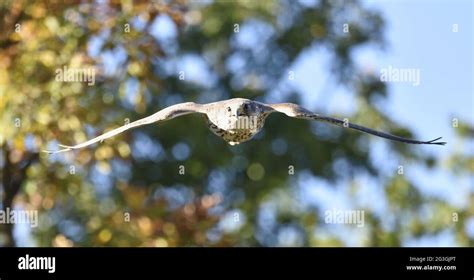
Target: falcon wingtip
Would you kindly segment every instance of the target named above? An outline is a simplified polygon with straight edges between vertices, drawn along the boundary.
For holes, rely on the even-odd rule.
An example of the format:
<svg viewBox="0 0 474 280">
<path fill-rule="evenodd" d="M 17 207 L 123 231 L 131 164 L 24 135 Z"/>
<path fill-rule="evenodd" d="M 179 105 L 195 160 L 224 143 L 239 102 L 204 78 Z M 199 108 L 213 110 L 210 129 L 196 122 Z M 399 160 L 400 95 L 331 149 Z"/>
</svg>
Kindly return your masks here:
<svg viewBox="0 0 474 280">
<path fill-rule="evenodd" d="M 428 144 L 444 145 L 448 144 L 446 143 L 448 142 L 441 141 L 437 141 L 443 138 L 442 137 L 438 137 L 438 138 L 425 142 Z"/>
<path fill-rule="evenodd" d="M 63 148 L 65 149 L 61 149 L 56 151 L 46 150 L 42 150 L 42 152 L 49 154 L 54 154 L 70 151 L 74 149 L 72 148 L 74 147 L 65 145 L 59 144 L 58 145 L 58 146 Z"/>
</svg>

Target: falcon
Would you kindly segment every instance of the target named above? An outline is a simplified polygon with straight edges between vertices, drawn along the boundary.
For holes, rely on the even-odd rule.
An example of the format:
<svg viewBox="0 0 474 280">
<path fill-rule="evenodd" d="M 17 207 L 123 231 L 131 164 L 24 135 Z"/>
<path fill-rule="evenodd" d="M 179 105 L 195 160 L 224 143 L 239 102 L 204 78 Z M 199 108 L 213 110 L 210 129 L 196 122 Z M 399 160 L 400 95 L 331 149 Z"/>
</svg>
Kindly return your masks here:
<svg viewBox="0 0 474 280">
<path fill-rule="evenodd" d="M 208 128 L 215 134 L 231 145 L 236 145 L 251 139 L 263 128 L 266 118 L 272 113 L 282 113 L 289 117 L 301 119 L 320 121 L 356 130 L 394 141 L 412 144 L 424 144 L 445 145 L 447 142 L 440 142 L 441 137 L 428 141 L 423 141 L 408 139 L 348 122 L 344 120 L 316 114 L 296 104 L 290 103 L 268 104 L 241 98 L 235 98 L 206 104 L 199 104 L 192 102 L 181 103 L 173 105 L 159 111 L 154 114 L 130 123 L 112 130 L 90 140 L 73 146 L 59 145 L 62 149 L 55 151 L 44 150 L 44 152 L 51 154 L 64 152 L 83 148 L 112 137 L 132 128 L 159 122 L 167 121 L 180 116 L 190 114 L 201 114 L 205 118 Z"/>
</svg>

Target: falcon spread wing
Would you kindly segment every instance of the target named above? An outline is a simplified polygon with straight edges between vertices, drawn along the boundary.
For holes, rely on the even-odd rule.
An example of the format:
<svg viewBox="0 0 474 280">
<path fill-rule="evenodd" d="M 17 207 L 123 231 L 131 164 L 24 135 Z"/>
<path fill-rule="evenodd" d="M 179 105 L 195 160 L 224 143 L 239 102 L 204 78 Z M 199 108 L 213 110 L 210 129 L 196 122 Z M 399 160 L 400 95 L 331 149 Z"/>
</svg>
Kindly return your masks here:
<svg viewBox="0 0 474 280">
<path fill-rule="evenodd" d="M 129 129 L 145 125 L 157 122 L 166 121 L 174 118 L 180 116 L 193 113 L 206 113 L 205 109 L 205 105 L 193 103 L 194 102 L 187 102 L 174 105 L 161 110 L 154 114 L 122 126 L 105 133 L 97 137 L 82 143 L 72 146 L 68 146 L 59 144 L 59 146 L 65 148 L 57 151 L 51 151 L 45 150 L 44 152 L 51 154 L 64 152 L 76 149 L 80 149 L 112 137 L 125 131 Z"/>
<path fill-rule="evenodd" d="M 397 136 L 387 133 L 375 130 L 362 126 L 354 124 L 338 119 L 319 115 L 305 109 L 298 105 L 291 103 L 281 103 L 279 104 L 267 104 L 267 106 L 270 106 L 274 111 L 283 113 L 290 117 L 305 119 L 309 119 L 313 120 L 322 121 L 341 126 L 346 127 L 384 138 L 391 140 L 405 143 L 416 144 L 429 144 L 444 145 L 447 143 L 438 141 L 441 137 L 428 141 L 422 141 L 409 139 Z"/>
</svg>

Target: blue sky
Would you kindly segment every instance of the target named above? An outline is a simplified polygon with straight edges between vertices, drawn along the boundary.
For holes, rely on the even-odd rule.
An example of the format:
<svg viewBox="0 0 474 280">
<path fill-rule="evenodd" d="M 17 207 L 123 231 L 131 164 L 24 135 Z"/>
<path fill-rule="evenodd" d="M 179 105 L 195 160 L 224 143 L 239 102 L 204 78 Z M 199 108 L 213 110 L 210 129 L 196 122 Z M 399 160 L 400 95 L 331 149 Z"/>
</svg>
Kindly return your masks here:
<svg viewBox="0 0 474 280">
<path fill-rule="evenodd" d="M 456 141 L 452 123 L 453 117 L 474 124 L 473 49 L 473 3 L 469 1 L 364 1 L 365 6 L 380 11 L 387 24 L 384 34 L 388 44 L 387 48 L 383 50 L 371 45 L 358 49 L 354 54 L 358 67 L 379 75 L 381 69 L 389 67 L 420 69 L 420 86 L 415 86 L 411 83 L 389 82 L 389 97 L 382 110 L 389 113 L 394 120 L 410 128 L 418 139 L 432 139 L 442 135 L 449 145 L 442 147 L 424 146 L 420 148 L 431 154 L 439 161 L 444 161 L 453 150 L 473 154 L 473 142 L 462 144 Z M 328 61 L 326 51 L 322 49 L 312 49 L 302 56 L 295 66 L 297 86 L 305 95 L 304 102 L 309 107 L 322 108 L 322 113 L 343 115 L 351 110 L 354 95 L 333 82 L 326 70 Z M 335 189 L 321 181 L 305 178 L 301 180 L 302 192 L 307 199 L 324 208 L 336 207 L 350 209 L 358 206 L 371 208 L 380 215 L 387 216 L 383 198 L 383 193 L 375 180 L 361 176 L 355 180 L 360 182 L 359 200 L 354 202 L 349 199 L 346 190 L 339 188 Z M 409 177 L 415 181 L 425 195 L 431 195 L 442 198 L 459 207 L 467 207 L 469 194 L 474 191 L 473 176 L 455 177 L 444 169 L 438 168 L 432 170 L 409 164 L 404 167 Z M 443 246 L 456 244 L 453 236 L 448 229 L 437 236 L 428 236 L 418 239 L 406 239 L 405 246 Z M 400 163 L 391 161 L 383 148 L 376 143 L 373 148 L 375 160 L 386 171 L 393 172 Z M 353 229 L 342 230 L 342 236 L 348 245 L 358 245 L 363 237 L 363 232 L 354 235 Z M 469 222 L 466 230 L 474 237 L 474 220 Z M 457 23 L 457 32 L 452 31 Z"/>
<path fill-rule="evenodd" d="M 366 1 L 366 6 L 379 10 L 387 23 L 385 34 L 389 47 L 384 51 L 369 45 L 353 53 L 360 68 L 379 73 L 380 69 L 390 66 L 402 68 L 419 68 L 421 75 L 421 86 L 414 86 L 409 83 L 389 83 L 389 100 L 386 107 L 396 120 L 412 128 L 419 136 L 428 138 L 443 135 L 448 142 L 454 136 L 450 120 L 454 116 L 474 124 L 472 110 L 474 105 L 473 84 L 473 39 L 472 4 L 467 1 L 399 1 Z M 328 75 L 324 50 L 320 51 L 310 50 L 308 55 L 303 56 L 296 66 L 298 85 L 307 96 L 307 101 L 314 104 L 322 100 L 319 96 L 328 94 L 320 90 L 329 90 L 326 86 Z M 351 106 L 342 101 L 336 93 L 329 103 L 328 111 L 344 112 Z M 438 149 L 440 155 L 448 153 L 453 147 L 448 145 L 446 150 Z M 459 33 L 452 32 L 452 24 L 459 24 Z M 332 84 L 330 89 L 337 93 L 344 91 Z"/>
</svg>

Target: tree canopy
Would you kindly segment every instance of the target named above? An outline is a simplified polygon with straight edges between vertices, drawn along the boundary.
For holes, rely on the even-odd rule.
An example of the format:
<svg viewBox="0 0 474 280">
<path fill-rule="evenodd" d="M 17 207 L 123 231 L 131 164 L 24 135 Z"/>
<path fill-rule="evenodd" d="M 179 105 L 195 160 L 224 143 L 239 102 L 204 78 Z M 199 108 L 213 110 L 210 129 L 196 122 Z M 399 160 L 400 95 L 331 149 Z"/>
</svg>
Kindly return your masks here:
<svg viewBox="0 0 474 280">
<path fill-rule="evenodd" d="M 39 211 L 39 225 L 31 230 L 33 245 L 42 246 L 347 246 L 344 238 L 328 230 L 323 213 L 333 206 L 307 202 L 305 188 L 329 185 L 337 192 L 349 193 L 353 200 L 346 208 L 365 210 L 365 226 L 360 229 L 353 227 L 348 232 L 359 231 L 362 246 L 402 246 L 404 238 L 433 234 L 449 229 L 455 233 L 457 244 L 473 247 L 473 239 L 466 234 L 464 221 L 474 213 L 474 197 L 471 191 L 470 208 L 462 209 L 444 200 L 423 195 L 411 179 L 395 168 L 390 172 L 383 171 L 374 163 L 371 144 L 380 141 L 363 134 L 277 115 L 269 117 L 264 130 L 252 141 L 233 147 L 210 133 L 201 118 L 189 115 L 161 124 L 142 127 L 83 150 L 51 156 L 39 152 L 43 149 L 80 142 L 176 103 L 190 101 L 202 103 L 237 97 L 273 102 L 302 102 L 302 93 L 293 85 L 299 81 L 292 68 L 303 54 L 313 48 L 323 48 L 329 53 L 333 78 L 356 95 L 356 111 L 347 116 L 351 121 L 402 136 L 416 138 L 410 130 L 395 122 L 380 104 L 387 100 L 388 88 L 378 77 L 354 66 L 352 52 L 359 47 L 369 44 L 384 46 L 384 21 L 380 14 L 355 1 L 322 1 L 309 5 L 293 1 L 172 1 L 153 3 L 125 1 L 87 2 L 77 5 L 63 5 L 41 1 L 4 1 L 0 6 L 0 78 L 2 209 L 17 207 Z M 449 169 L 454 175 L 474 172 L 474 157 L 460 152 L 444 162 L 412 146 L 386 141 L 387 154 L 402 166 L 412 164 Z M 361 174 L 376 183 L 386 206 L 384 211 L 378 212 L 357 199 L 361 186 Z M 58 69 L 88 69 L 94 72 L 94 81 L 58 81 Z M 13 225 L 1 225 L 0 245 L 17 246 Z M 460 142 L 473 138 L 473 128 L 462 122 L 457 130 Z M 350 30 L 344 33 L 346 23 Z"/>
</svg>

